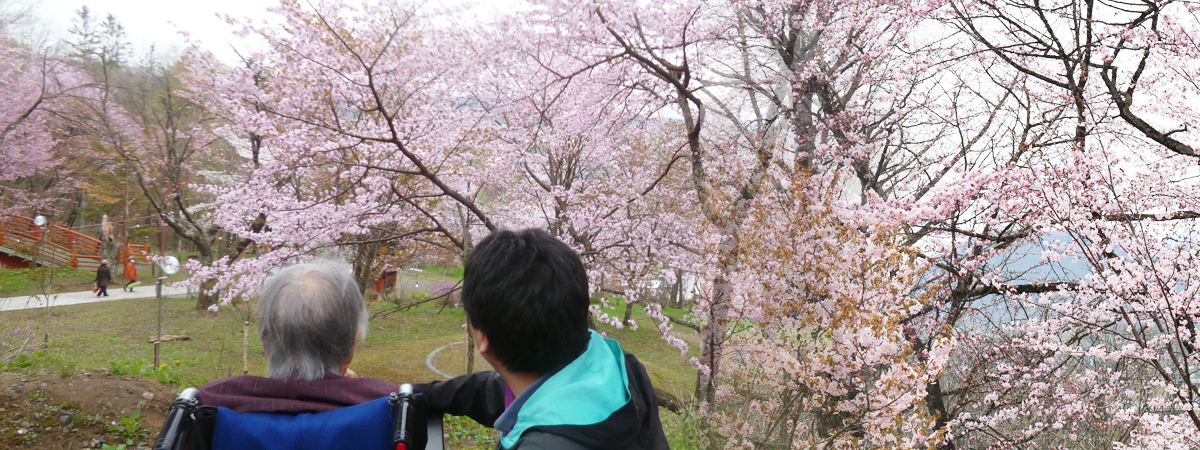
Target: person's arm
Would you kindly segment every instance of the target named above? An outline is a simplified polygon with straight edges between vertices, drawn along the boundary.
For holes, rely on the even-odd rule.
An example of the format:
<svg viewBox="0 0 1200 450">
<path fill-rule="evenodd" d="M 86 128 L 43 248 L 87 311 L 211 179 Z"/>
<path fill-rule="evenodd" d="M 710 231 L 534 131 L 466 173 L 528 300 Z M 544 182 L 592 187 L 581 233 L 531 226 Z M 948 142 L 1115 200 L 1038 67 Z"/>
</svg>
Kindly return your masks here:
<svg viewBox="0 0 1200 450">
<path fill-rule="evenodd" d="M 420 406 L 434 413 L 441 413 L 459 416 L 466 416 L 487 427 L 494 427 L 495 420 L 505 411 L 505 393 L 506 385 L 502 378 L 493 370 L 465 375 L 446 380 L 414 385 L 414 392 L 425 398 L 418 400 Z"/>
<path fill-rule="evenodd" d="M 484 426 L 493 427 L 496 420 L 505 409 L 505 393 L 506 385 L 500 376 L 493 371 L 469 374 L 447 380 L 413 385 L 414 396 L 410 405 L 410 415 L 407 427 L 412 438 L 413 448 L 424 448 L 428 438 L 425 424 L 430 414 L 446 414 L 469 417 Z"/>
</svg>

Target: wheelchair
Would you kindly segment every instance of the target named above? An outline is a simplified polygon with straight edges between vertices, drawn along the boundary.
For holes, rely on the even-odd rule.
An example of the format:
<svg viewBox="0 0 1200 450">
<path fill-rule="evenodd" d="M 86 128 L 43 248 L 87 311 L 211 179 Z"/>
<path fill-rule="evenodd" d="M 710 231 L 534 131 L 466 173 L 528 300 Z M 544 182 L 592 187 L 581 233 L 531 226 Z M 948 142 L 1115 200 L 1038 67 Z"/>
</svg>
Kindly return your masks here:
<svg viewBox="0 0 1200 450">
<path fill-rule="evenodd" d="M 299 414 L 236 413 L 229 409 L 204 406 L 198 388 L 186 388 L 172 404 L 153 450 L 247 450 L 270 449 L 292 450 L 309 449 L 337 449 L 422 450 L 413 447 L 412 438 L 407 432 L 412 386 L 404 383 L 395 394 L 365 403 L 324 412 Z M 443 416 L 431 414 L 425 424 L 428 440 L 424 450 L 444 450 Z"/>
</svg>

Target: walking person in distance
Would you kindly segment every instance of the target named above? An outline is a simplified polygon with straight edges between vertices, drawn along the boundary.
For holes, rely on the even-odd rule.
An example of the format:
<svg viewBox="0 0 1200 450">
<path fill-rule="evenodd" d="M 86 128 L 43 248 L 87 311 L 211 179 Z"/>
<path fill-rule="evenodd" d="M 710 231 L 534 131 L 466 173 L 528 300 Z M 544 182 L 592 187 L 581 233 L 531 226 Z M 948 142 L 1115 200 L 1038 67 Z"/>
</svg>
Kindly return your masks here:
<svg viewBox="0 0 1200 450">
<path fill-rule="evenodd" d="M 111 272 L 108 266 L 108 260 L 101 260 L 101 264 L 98 268 L 95 281 L 98 291 L 96 297 L 104 296 L 108 296 L 107 287 L 112 279 Z"/>
<path fill-rule="evenodd" d="M 135 259 L 132 255 L 124 264 L 124 277 L 128 282 L 122 289 L 132 293 L 132 288 L 142 284 L 138 280 L 138 275 L 136 270 Z"/>
</svg>

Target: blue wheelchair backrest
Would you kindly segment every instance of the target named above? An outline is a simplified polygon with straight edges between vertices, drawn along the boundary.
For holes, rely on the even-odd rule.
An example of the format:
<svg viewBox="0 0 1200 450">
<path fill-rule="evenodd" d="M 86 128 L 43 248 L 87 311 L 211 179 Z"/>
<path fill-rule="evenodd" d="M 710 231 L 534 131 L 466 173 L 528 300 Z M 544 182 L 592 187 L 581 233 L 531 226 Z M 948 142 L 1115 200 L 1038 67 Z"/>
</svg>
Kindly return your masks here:
<svg viewBox="0 0 1200 450">
<path fill-rule="evenodd" d="M 366 403 L 324 412 L 293 415 L 254 413 L 238 413 L 223 407 L 218 408 L 212 442 L 214 450 L 257 450 L 280 449 L 310 450 L 363 449 L 391 450 L 393 420 L 394 416 L 386 396 Z"/>
<path fill-rule="evenodd" d="M 412 418 L 406 412 L 402 421 L 395 420 L 396 411 L 409 411 L 407 399 L 413 388 L 407 384 L 401 386 L 400 392 L 362 404 L 323 412 L 294 415 L 258 413 L 239 413 L 223 407 L 202 406 L 199 390 L 195 388 L 186 388 L 172 404 L 166 420 L 153 448 L 157 450 L 213 450 L 278 449 L 299 450 L 352 449 L 407 450 L 393 443 L 395 438 L 410 446 L 412 437 L 394 433 L 396 429 L 410 429 L 401 424 Z M 423 425 L 429 438 L 423 450 L 444 450 L 442 414 L 430 414 Z"/>
</svg>

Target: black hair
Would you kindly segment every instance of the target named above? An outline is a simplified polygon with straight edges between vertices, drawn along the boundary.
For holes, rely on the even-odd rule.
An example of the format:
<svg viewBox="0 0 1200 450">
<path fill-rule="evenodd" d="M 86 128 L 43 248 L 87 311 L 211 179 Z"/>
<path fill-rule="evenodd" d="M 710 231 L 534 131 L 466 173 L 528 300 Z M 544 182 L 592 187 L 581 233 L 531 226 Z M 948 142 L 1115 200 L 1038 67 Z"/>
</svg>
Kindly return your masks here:
<svg viewBox="0 0 1200 450">
<path fill-rule="evenodd" d="M 486 337 L 495 358 L 509 371 L 545 375 L 572 361 L 585 350 L 589 339 L 589 299 L 587 274 L 579 257 L 571 248 L 539 229 L 527 229 L 519 231 L 499 230 L 484 238 L 466 257 L 461 298 L 469 323 Z"/>
</svg>

